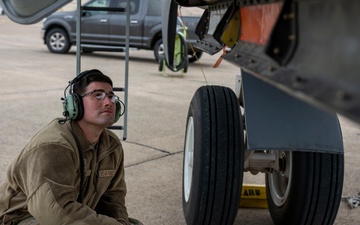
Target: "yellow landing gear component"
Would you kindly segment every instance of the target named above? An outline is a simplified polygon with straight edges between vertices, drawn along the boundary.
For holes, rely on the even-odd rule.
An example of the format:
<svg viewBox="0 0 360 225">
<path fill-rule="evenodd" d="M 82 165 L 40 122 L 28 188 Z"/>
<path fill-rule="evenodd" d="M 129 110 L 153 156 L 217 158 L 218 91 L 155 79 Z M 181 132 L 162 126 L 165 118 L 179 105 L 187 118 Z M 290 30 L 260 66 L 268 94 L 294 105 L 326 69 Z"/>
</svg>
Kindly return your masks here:
<svg viewBox="0 0 360 225">
<path fill-rule="evenodd" d="M 240 202 L 240 207 L 243 208 L 268 208 L 268 206 L 266 196 L 266 189 L 265 185 L 251 184 L 244 184 L 242 188 L 242 190 Z"/>
</svg>

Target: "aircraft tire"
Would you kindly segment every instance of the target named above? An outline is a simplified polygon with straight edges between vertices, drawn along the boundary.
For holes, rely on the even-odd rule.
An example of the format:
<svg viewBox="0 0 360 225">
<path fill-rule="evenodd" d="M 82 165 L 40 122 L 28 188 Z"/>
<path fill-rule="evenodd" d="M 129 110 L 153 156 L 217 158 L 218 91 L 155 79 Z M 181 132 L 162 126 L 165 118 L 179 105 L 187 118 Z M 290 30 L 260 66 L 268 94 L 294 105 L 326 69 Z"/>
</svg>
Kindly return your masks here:
<svg viewBox="0 0 360 225">
<path fill-rule="evenodd" d="M 282 151 L 281 156 L 285 166 L 283 172 L 279 173 L 270 173 L 266 174 L 266 180 L 267 200 L 270 213 L 275 225 L 289 224 L 302 225 L 333 224 L 340 204 L 343 184 L 344 166 L 344 158 L 343 154 L 332 154 L 309 152 L 296 152 Z"/>
<path fill-rule="evenodd" d="M 188 225 L 227 224 L 233 224 L 238 210 L 242 186 L 244 162 L 244 148 L 242 120 L 240 118 L 240 109 L 234 92 L 229 88 L 218 86 L 203 86 L 196 91 L 193 97 L 189 107 L 185 137 L 183 175 L 183 209 L 185 219 Z"/>
</svg>

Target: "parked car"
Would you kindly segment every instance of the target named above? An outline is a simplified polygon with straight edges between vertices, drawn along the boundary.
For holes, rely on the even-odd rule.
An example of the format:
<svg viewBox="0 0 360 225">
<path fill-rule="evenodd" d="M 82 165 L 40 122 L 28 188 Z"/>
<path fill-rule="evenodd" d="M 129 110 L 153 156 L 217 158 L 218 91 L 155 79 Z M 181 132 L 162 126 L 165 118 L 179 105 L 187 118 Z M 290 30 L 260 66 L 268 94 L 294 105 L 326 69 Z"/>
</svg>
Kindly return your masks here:
<svg viewBox="0 0 360 225">
<path fill-rule="evenodd" d="M 124 51 L 126 38 L 126 12 L 112 11 L 108 11 L 104 8 L 125 8 L 126 4 L 126 0 L 91 0 L 84 4 L 85 7 L 103 7 L 104 11 L 86 9 L 82 10 L 81 21 L 81 48 L 83 52 L 102 51 Z M 162 31 L 161 0 L 130 0 L 130 48 L 153 50 L 155 59 L 159 60 L 159 54 L 163 54 L 162 35 Z M 76 10 L 74 11 L 58 12 L 54 13 L 45 19 L 41 32 L 44 43 L 52 53 L 67 53 L 72 45 L 76 45 Z M 187 43 L 194 43 L 198 38 L 195 32 L 196 25 L 200 17 L 189 17 L 184 19 L 186 24 L 190 24 L 187 28 Z M 201 57 L 202 51 L 188 45 L 189 53 L 189 61 L 193 62 Z M 194 57 L 194 50 L 196 56 Z"/>
</svg>

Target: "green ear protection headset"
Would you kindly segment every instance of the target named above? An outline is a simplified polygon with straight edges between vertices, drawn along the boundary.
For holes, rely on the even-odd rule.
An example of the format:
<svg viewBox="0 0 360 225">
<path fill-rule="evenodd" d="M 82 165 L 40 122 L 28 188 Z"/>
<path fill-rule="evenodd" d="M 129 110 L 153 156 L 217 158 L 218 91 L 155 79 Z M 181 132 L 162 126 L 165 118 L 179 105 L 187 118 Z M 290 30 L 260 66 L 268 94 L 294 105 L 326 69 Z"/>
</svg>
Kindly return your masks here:
<svg viewBox="0 0 360 225">
<path fill-rule="evenodd" d="M 82 118 L 84 114 L 84 110 L 82 98 L 79 94 L 73 92 L 73 86 L 83 79 L 87 76 L 96 74 L 105 76 L 104 75 L 103 73 L 96 69 L 92 69 L 94 70 L 88 70 L 81 73 L 73 79 L 74 80 L 69 81 L 69 85 L 65 88 L 64 93 L 64 98 L 62 98 L 63 106 L 64 111 L 63 114 L 66 118 L 66 120 L 73 120 L 77 121 L 81 119 Z M 114 123 L 118 121 L 120 117 L 124 114 L 125 110 L 125 106 L 123 102 L 119 100 L 115 102 L 116 107 L 115 118 L 115 119 Z M 122 107 L 120 106 L 124 106 L 124 110 L 122 112 Z M 69 89 L 69 93 L 66 93 L 68 89 Z"/>
</svg>

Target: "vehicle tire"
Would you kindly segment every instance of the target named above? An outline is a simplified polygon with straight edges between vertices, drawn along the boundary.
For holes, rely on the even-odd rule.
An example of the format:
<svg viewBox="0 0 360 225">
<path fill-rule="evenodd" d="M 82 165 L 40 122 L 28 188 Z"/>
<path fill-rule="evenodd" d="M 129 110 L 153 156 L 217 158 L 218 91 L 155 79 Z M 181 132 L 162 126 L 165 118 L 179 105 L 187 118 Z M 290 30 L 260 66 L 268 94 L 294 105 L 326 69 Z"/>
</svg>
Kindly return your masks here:
<svg viewBox="0 0 360 225">
<path fill-rule="evenodd" d="M 81 49 L 82 53 L 89 54 L 93 52 L 94 51 L 90 48 L 83 48 Z"/>
<path fill-rule="evenodd" d="M 198 51 L 200 52 L 195 52 L 195 56 L 193 52 L 192 52 L 188 54 L 189 62 L 191 63 L 195 62 L 200 59 L 203 53 L 204 52 Z"/>
<path fill-rule="evenodd" d="M 49 50 L 54 53 L 67 53 L 69 50 L 71 46 L 67 33 L 62 29 L 60 28 L 54 28 L 47 33 L 46 38 L 46 43 Z"/>
<path fill-rule="evenodd" d="M 155 43 L 154 48 L 154 54 L 156 62 L 159 62 L 161 54 L 163 56 L 165 56 L 164 47 L 162 39 L 160 39 Z"/>
<path fill-rule="evenodd" d="M 183 208 L 185 220 L 188 225 L 200 225 L 217 224 L 228 225 L 233 224 L 238 210 L 242 186 L 244 162 L 244 146 L 242 124 L 239 108 L 235 94 L 231 89 L 219 86 L 202 86 L 195 93 L 190 104 L 187 119 L 185 138 L 183 169 Z"/>
<path fill-rule="evenodd" d="M 270 213 L 275 225 L 289 224 L 296 225 L 306 225 L 333 224 L 340 204 L 343 184 L 344 166 L 344 158 L 343 154 L 332 154 L 308 152 L 288 152 L 281 152 L 281 161 L 284 162 L 283 173 L 270 173 L 266 174 L 266 180 L 267 200 Z"/>
</svg>

